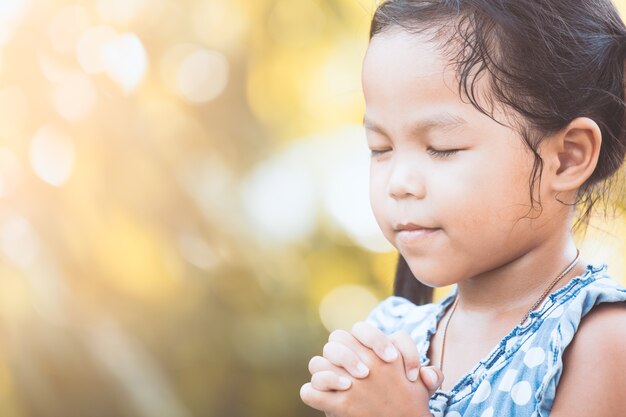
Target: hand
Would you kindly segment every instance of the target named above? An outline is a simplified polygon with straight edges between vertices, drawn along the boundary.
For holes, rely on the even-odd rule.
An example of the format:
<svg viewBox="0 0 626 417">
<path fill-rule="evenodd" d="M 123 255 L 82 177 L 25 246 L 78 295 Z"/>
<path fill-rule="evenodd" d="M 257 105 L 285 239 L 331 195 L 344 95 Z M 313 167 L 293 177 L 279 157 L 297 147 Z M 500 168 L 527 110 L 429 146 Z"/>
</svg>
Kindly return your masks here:
<svg viewBox="0 0 626 417">
<path fill-rule="evenodd" d="M 354 325 L 351 334 L 343 330 L 334 330 L 329 337 L 329 342 L 324 346 L 323 356 L 334 365 L 344 369 L 353 377 L 359 379 L 366 378 L 370 371 L 356 353 L 359 347 L 364 346 L 373 350 L 380 359 L 389 363 L 397 359 L 399 353 L 403 360 L 406 374 L 409 381 L 415 382 L 419 375 L 429 390 L 434 393 L 443 380 L 443 375 L 436 367 L 420 367 L 420 356 L 416 346 L 410 335 L 405 331 L 399 331 L 388 337 L 374 326 L 365 322 L 359 322 Z M 339 378 L 336 378 L 337 384 L 332 385 L 332 389 L 339 390 L 346 385 L 345 381 L 339 384 Z M 313 357 L 312 361 L 319 361 Z"/>
<path fill-rule="evenodd" d="M 406 417 L 431 417 L 428 404 L 431 393 L 419 378 L 416 382 L 409 381 L 406 377 L 404 366 L 399 359 L 388 363 L 379 359 L 373 351 L 365 346 L 358 347 L 356 353 L 370 371 L 369 375 L 363 379 L 354 379 L 350 387 L 344 391 L 334 390 L 334 379 L 348 376 L 345 370 L 334 365 L 325 358 L 317 357 L 310 364 L 313 376 L 311 382 L 303 385 L 300 392 L 301 398 L 307 405 L 324 412 L 329 416 L 344 417 L 378 417 L 383 416 Z"/>
<path fill-rule="evenodd" d="M 302 387 L 301 396 L 304 402 L 313 407 L 326 412 L 328 416 L 335 415 L 340 417 L 378 415 L 416 416 L 429 415 L 428 400 L 443 380 L 443 376 L 438 369 L 431 367 L 419 367 L 419 352 L 407 332 L 399 332 L 388 338 L 374 327 L 366 323 L 358 323 L 352 328 L 353 334 L 343 331 L 336 331 L 331 334 L 329 343 L 324 347 L 324 357 L 315 356 L 308 365 L 312 375 L 311 382 Z M 398 359 L 398 351 L 403 358 L 403 365 Z M 417 382 L 418 374 L 421 380 Z"/>
</svg>

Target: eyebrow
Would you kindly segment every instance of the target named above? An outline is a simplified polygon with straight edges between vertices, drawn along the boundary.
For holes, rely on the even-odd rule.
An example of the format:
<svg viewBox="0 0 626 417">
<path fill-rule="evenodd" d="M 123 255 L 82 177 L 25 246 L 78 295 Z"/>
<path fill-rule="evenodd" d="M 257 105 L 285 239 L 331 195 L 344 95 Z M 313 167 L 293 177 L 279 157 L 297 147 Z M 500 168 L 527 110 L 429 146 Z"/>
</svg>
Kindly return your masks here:
<svg viewBox="0 0 626 417">
<path fill-rule="evenodd" d="M 436 129 L 448 129 L 460 126 L 466 124 L 466 120 L 459 116 L 448 112 L 443 112 L 430 115 L 413 123 L 412 124 L 411 131 L 415 134 L 423 134 Z M 363 125 L 366 129 L 374 131 L 384 135 L 387 135 L 383 128 L 379 126 L 364 116 Z"/>
</svg>

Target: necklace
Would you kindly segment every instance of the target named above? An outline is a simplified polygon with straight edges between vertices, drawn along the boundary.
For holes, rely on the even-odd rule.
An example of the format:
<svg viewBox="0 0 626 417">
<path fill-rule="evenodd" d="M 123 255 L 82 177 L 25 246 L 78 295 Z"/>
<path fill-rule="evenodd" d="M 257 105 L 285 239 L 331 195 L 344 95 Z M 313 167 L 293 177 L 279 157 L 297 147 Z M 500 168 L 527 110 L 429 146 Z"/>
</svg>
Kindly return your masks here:
<svg viewBox="0 0 626 417">
<path fill-rule="evenodd" d="M 573 261 L 559 274 L 553 279 L 548 287 L 544 290 L 540 296 L 531 307 L 524 315 L 519 323 L 519 325 L 523 324 L 527 319 L 531 312 L 537 308 L 550 292 L 558 282 L 560 280 L 572 270 L 577 263 L 580 257 L 580 251 L 577 249 L 576 255 Z M 442 337 L 440 361 L 439 367 L 442 372 L 443 370 L 446 336 L 449 323 L 456 309 L 458 301 L 458 297 L 456 297 L 450 309 L 450 312 L 444 324 Z"/>
</svg>

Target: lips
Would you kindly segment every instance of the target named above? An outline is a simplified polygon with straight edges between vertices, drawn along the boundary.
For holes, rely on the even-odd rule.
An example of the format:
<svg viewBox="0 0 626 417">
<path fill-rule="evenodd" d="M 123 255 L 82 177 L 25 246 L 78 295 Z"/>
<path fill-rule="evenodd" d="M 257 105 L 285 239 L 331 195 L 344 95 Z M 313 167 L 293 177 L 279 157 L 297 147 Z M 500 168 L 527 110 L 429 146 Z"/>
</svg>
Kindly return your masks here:
<svg viewBox="0 0 626 417">
<path fill-rule="evenodd" d="M 409 222 L 407 223 L 401 223 L 394 226 L 394 230 L 397 232 L 404 231 L 409 231 L 428 230 L 434 230 L 438 228 L 436 228 L 428 227 L 413 223 Z"/>
<path fill-rule="evenodd" d="M 413 223 L 403 223 L 395 226 L 394 228 L 397 235 L 398 244 L 409 245 L 413 245 L 422 242 L 435 234 L 442 229 L 438 228 L 426 227 Z"/>
</svg>

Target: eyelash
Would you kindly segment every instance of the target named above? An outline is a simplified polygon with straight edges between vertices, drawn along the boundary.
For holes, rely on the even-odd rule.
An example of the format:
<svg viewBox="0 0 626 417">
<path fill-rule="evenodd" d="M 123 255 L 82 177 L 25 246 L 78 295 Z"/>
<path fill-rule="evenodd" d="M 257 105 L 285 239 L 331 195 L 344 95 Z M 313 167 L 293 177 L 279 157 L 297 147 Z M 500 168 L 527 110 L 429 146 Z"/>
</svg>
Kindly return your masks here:
<svg viewBox="0 0 626 417">
<path fill-rule="evenodd" d="M 427 151 L 433 156 L 437 158 L 442 158 L 442 159 L 453 155 L 459 152 L 460 150 L 461 149 L 442 150 L 438 150 L 430 148 Z"/>
<path fill-rule="evenodd" d="M 459 152 L 460 150 L 461 149 L 442 150 L 438 150 L 431 148 L 430 148 L 426 151 L 434 157 L 442 159 L 453 155 Z M 379 156 L 389 151 L 390 150 L 371 150 L 371 156 L 374 157 Z"/>
<path fill-rule="evenodd" d="M 387 150 L 382 151 L 378 150 L 371 150 L 371 156 L 374 157 L 379 156 L 385 153 Z"/>
</svg>

